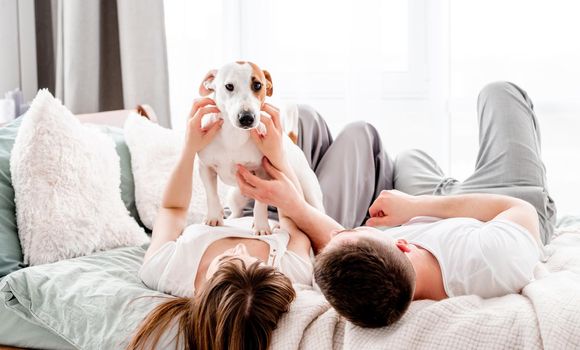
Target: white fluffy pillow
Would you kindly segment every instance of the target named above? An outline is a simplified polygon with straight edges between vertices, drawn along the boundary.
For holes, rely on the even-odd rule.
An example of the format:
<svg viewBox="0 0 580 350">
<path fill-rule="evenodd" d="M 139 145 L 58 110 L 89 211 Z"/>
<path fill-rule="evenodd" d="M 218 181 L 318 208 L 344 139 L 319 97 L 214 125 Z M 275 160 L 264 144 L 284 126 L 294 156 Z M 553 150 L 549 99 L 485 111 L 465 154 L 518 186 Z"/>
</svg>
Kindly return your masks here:
<svg viewBox="0 0 580 350">
<path fill-rule="evenodd" d="M 160 207 L 165 187 L 182 151 L 184 140 L 184 133 L 162 127 L 135 113 L 131 113 L 126 121 L 124 127 L 125 139 L 131 154 L 131 161 L 135 187 L 135 198 L 137 210 L 143 224 L 152 230 L 155 217 Z M 192 185 L 192 196 L 189 209 L 187 224 L 201 223 L 206 214 L 207 207 L 205 191 L 199 175 L 198 159 L 196 158 L 194 169 Z M 218 181 L 218 193 L 223 205 L 229 187 Z"/>
<path fill-rule="evenodd" d="M 21 125 L 11 153 L 10 166 L 15 199 L 18 230 L 25 263 L 36 265 L 85 255 L 98 251 L 124 246 L 142 245 L 148 241 L 147 235 L 129 214 L 121 198 L 120 187 L 120 162 L 113 140 L 95 129 L 82 125 L 78 119 L 46 90 L 40 90 L 34 100 Z"/>
</svg>

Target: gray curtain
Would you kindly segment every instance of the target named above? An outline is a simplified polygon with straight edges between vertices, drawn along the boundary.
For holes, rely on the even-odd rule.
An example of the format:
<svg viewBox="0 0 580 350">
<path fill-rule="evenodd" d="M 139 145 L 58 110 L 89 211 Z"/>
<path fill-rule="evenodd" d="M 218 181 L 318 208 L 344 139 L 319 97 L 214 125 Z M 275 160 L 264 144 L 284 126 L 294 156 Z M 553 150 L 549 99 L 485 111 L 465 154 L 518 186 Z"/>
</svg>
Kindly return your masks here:
<svg viewBox="0 0 580 350">
<path fill-rule="evenodd" d="M 47 87 L 74 113 L 86 113 L 135 107 L 139 104 L 150 104 L 156 112 L 160 124 L 166 127 L 171 127 L 169 107 L 169 96 L 163 0 L 35 0 L 35 12 L 37 43 L 38 83 L 39 88 Z"/>
</svg>

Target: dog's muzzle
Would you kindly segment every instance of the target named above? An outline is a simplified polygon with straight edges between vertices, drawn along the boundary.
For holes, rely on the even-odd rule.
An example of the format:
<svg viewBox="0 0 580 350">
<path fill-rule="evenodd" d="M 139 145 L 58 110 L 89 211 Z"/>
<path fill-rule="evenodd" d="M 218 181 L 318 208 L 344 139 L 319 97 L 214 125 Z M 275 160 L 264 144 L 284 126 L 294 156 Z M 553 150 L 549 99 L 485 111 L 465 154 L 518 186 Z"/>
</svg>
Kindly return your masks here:
<svg viewBox="0 0 580 350">
<path fill-rule="evenodd" d="M 238 121 L 241 127 L 244 128 L 250 128 L 253 124 L 255 120 L 253 113 L 252 113 L 248 111 L 244 111 L 238 114 Z"/>
</svg>

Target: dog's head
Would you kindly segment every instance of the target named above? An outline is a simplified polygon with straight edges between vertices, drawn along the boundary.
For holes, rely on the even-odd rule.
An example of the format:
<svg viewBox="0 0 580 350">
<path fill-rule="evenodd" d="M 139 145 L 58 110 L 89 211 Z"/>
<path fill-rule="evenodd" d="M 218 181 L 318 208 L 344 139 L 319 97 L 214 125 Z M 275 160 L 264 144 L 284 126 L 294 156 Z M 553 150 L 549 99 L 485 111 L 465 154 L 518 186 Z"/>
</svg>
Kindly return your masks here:
<svg viewBox="0 0 580 350">
<path fill-rule="evenodd" d="M 249 62 L 238 62 L 228 64 L 217 70 L 212 70 L 207 73 L 200 86 L 199 90 L 200 96 L 207 96 L 214 92 L 214 99 L 219 110 L 222 112 L 224 119 L 228 119 L 234 126 L 243 129 L 251 129 L 257 127 L 260 121 L 260 113 L 261 107 L 265 100 L 266 96 L 271 96 L 273 92 L 272 80 L 268 71 L 260 69 L 256 64 Z"/>
</svg>

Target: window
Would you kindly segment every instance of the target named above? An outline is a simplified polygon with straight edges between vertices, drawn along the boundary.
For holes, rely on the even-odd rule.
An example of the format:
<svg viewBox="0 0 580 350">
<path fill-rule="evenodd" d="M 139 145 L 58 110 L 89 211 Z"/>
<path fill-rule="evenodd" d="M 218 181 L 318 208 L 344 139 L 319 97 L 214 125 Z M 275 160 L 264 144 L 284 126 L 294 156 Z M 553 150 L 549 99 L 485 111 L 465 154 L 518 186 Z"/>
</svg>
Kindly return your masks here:
<svg viewBox="0 0 580 350">
<path fill-rule="evenodd" d="M 435 158 L 446 173 L 461 180 L 473 171 L 477 147 L 476 99 L 478 91 L 486 84 L 495 80 L 511 80 L 521 85 L 533 99 L 543 130 L 543 156 L 547 167 L 550 189 L 562 212 L 577 210 L 575 204 L 580 184 L 577 174 L 580 167 L 570 168 L 570 159 L 575 159 L 580 143 L 574 133 L 579 127 L 580 43 L 575 36 L 580 30 L 576 15 L 580 7 L 577 1 L 540 2 L 491 0 L 484 2 L 410 0 L 316 1 L 227 0 L 203 2 L 180 0 L 166 0 L 166 17 L 173 126 L 183 124 L 201 79 L 207 70 L 225 62 L 242 59 L 255 61 L 272 73 L 276 99 L 311 104 L 324 116 L 335 135 L 346 123 L 363 119 L 377 127 L 390 154 L 409 148 L 424 148 Z"/>
<path fill-rule="evenodd" d="M 200 79 L 206 70 L 224 62 L 242 59 L 255 61 L 272 72 L 276 83 L 278 97 L 285 99 L 305 98 L 324 99 L 374 98 L 378 99 L 423 98 L 427 92 L 427 69 L 425 0 L 359 1 L 302 0 L 282 1 L 252 0 L 248 1 L 226 0 L 202 3 L 175 0 L 165 2 L 167 34 L 172 95 L 179 94 L 186 81 L 191 92 L 192 78 Z M 173 109 L 185 99 L 172 102 Z"/>
<path fill-rule="evenodd" d="M 225 26 L 234 26 L 230 32 L 239 34 L 234 40 L 239 40 L 239 56 L 244 59 L 255 60 L 275 73 L 281 83 L 281 98 L 309 97 L 320 98 L 347 98 L 352 88 L 365 90 L 368 85 L 369 95 L 377 94 L 379 98 L 417 97 L 425 95 L 426 68 L 424 2 L 415 0 L 365 1 L 295 0 L 279 2 L 267 1 L 246 1 L 243 8 L 234 8 L 240 19 L 227 22 Z"/>
</svg>

